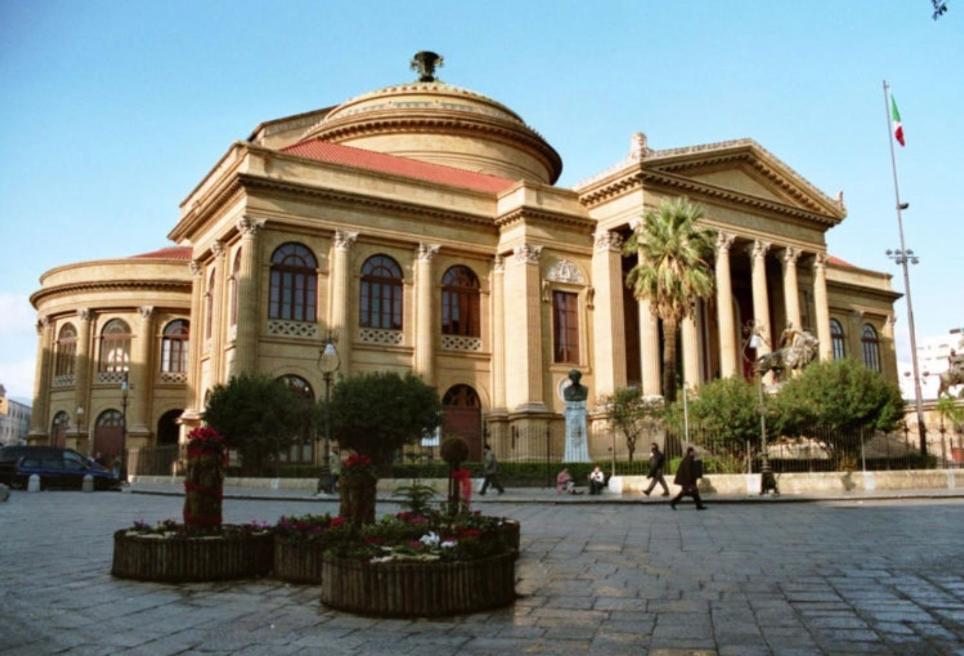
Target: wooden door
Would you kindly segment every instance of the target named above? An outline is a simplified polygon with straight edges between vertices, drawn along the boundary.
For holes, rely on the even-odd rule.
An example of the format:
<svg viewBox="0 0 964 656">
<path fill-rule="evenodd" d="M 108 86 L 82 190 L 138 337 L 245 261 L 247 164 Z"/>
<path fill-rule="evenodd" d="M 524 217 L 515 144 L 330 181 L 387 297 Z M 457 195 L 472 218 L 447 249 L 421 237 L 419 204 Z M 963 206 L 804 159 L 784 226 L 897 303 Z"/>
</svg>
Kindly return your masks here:
<svg viewBox="0 0 964 656">
<path fill-rule="evenodd" d="M 94 437 L 93 454 L 100 454 L 103 463 L 110 467 L 117 456 L 123 460 L 124 442 L 124 419 L 122 414 L 115 410 L 106 410 L 99 415 L 96 422 Z"/>
<path fill-rule="evenodd" d="M 469 385 L 456 385 L 449 389 L 443 398 L 443 436 L 455 435 L 460 437 L 466 441 L 469 447 L 469 460 L 478 462 L 482 459 L 482 434 L 481 405 L 478 395 Z"/>
</svg>

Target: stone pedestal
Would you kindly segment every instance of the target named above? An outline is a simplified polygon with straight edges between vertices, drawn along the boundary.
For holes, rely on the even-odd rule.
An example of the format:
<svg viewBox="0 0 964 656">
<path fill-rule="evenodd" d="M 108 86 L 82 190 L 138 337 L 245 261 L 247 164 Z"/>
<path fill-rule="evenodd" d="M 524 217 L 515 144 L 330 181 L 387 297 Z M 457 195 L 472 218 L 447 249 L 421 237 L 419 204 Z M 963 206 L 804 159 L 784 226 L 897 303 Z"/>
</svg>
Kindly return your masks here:
<svg viewBox="0 0 964 656">
<path fill-rule="evenodd" d="M 566 401 L 565 418 L 565 441 L 564 462 L 589 462 L 587 420 L 586 401 Z"/>
</svg>

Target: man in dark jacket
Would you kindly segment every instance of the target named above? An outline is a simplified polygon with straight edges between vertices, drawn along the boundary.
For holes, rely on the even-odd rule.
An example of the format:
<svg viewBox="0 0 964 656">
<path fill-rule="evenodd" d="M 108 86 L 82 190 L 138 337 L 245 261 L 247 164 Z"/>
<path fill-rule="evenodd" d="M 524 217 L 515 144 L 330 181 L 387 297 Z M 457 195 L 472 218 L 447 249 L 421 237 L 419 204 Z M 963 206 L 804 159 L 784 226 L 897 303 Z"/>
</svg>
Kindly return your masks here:
<svg viewBox="0 0 964 656">
<path fill-rule="evenodd" d="M 694 500 L 698 510 L 703 510 L 705 507 L 700 498 L 697 485 L 699 478 L 702 478 L 702 462 L 695 459 L 695 451 L 693 447 L 689 447 L 684 458 L 681 462 L 674 479 L 674 483 L 682 487 L 679 493 L 670 503 L 672 509 L 676 511 L 676 504 L 685 496 L 691 496 Z"/>
<path fill-rule="evenodd" d="M 505 491 L 499 480 L 498 473 L 498 464 L 496 456 L 488 444 L 484 444 L 483 469 L 484 479 L 479 495 L 485 495 L 486 491 L 490 484 L 496 488 L 501 496 Z"/>
<path fill-rule="evenodd" d="M 663 497 L 669 496 L 669 489 L 664 477 L 665 456 L 659 449 L 657 443 L 653 442 L 651 446 L 651 454 L 649 462 L 649 471 L 647 477 L 652 479 L 650 484 L 644 491 L 645 496 L 649 496 L 658 483 L 663 487 Z"/>
</svg>

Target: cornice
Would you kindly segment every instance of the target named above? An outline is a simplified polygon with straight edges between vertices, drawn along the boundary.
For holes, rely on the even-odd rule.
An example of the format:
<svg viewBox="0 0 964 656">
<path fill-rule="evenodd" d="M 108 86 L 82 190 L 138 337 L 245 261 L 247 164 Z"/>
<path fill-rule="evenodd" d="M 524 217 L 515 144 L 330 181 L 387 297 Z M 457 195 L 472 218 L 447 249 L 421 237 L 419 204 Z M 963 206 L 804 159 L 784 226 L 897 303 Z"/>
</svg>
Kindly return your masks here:
<svg viewBox="0 0 964 656">
<path fill-rule="evenodd" d="M 580 196 L 580 202 L 590 208 L 636 189 L 642 188 L 644 184 L 648 183 L 692 194 L 696 194 L 795 218 L 832 227 L 838 224 L 841 219 L 755 196 L 731 190 L 658 170 L 645 169 L 640 166 L 635 170 L 615 178 L 606 184 Z"/>
<path fill-rule="evenodd" d="M 903 296 L 903 294 L 892 290 L 885 290 L 844 281 L 835 280 L 828 278 L 826 282 L 828 289 L 834 289 L 853 292 L 863 296 L 875 297 L 890 303 L 892 303 Z"/>
<path fill-rule="evenodd" d="M 78 292 L 96 290 L 124 290 L 131 289 L 180 290 L 190 294 L 192 284 L 190 280 L 185 281 L 165 279 L 149 279 L 147 280 L 106 280 L 72 283 L 68 283 L 38 290 L 30 296 L 30 302 L 36 308 L 38 302 L 53 297 L 62 296 Z"/>
<path fill-rule="evenodd" d="M 596 228 L 596 222 L 591 219 L 553 211 L 524 206 L 515 208 L 497 217 L 494 222 L 495 226 L 502 230 L 518 222 L 539 223 L 550 225 L 557 225 L 562 224 L 585 230 L 590 236 Z"/>
</svg>

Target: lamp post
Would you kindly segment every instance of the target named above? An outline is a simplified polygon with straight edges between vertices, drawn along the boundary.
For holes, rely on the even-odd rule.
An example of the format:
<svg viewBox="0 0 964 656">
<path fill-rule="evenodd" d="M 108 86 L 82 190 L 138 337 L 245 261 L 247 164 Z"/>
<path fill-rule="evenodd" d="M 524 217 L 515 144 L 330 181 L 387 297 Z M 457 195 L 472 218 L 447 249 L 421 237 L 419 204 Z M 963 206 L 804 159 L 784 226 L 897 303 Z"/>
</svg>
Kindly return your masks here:
<svg viewBox="0 0 964 656">
<path fill-rule="evenodd" d="M 919 264 L 919 257 L 914 254 L 913 250 L 904 248 L 904 239 L 901 212 L 909 206 L 905 203 L 901 203 L 898 196 L 898 202 L 897 209 L 901 248 L 894 250 L 887 250 L 885 254 L 902 268 L 908 316 L 908 327 L 910 340 L 913 377 L 915 397 L 915 408 L 918 426 L 920 451 L 922 455 L 927 455 L 926 427 L 923 414 L 921 379 L 917 354 L 916 333 L 910 287 L 909 264 Z"/>
<path fill-rule="evenodd" d="M 325 437 L 323 466 L 329 466 L 332 436 L 330 404 L 331 387 L 334 375 L 340 367 L 340 360 L 332 337 L 329 333 L 319 353 L 318 366 L 322 373 L 325 389 Z M 329 473 L 329 492 L 331 485 L 331 477 Z"/>
<path fill-rule="evenodd" d="M 749 321 L 744 331 L 747 336 L 743 346 L 743 354 L 745 359 L 753 364 L 755 377 L 757 381 L 758 395 L 758 412 L 760 416 L 761 462 L 761 496 L 772 490 L 775 494 L 779 495 L 779 491 L 769 462 L 766 429 L 766 411 L 763 378 L 755 361 L 751 360 L 749 353 L 750 349 L 756 350 L 765 343 L 759 334 L 754 323 Z"/>
</svg>

